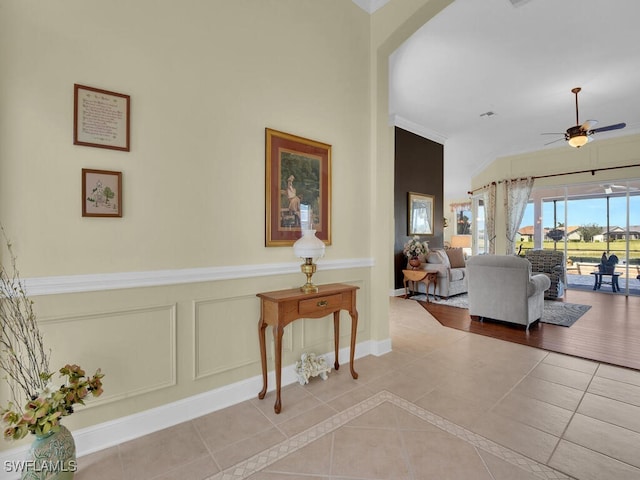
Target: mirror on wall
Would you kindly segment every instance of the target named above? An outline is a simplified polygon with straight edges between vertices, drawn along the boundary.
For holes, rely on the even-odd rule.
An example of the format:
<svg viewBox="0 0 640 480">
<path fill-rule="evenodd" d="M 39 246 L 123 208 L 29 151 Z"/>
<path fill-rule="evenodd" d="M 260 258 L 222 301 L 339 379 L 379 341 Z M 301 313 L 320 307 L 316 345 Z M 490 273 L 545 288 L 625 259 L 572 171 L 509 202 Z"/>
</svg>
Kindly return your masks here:
<svg viewBox="0 0 640 480">
<path fill-rule="evenodd" d="M 418 193 L 412 192 L 408 192 L 408 235 L 433 235 L 434 203 L 434 196 L 432 195 Z"/>
</svg>

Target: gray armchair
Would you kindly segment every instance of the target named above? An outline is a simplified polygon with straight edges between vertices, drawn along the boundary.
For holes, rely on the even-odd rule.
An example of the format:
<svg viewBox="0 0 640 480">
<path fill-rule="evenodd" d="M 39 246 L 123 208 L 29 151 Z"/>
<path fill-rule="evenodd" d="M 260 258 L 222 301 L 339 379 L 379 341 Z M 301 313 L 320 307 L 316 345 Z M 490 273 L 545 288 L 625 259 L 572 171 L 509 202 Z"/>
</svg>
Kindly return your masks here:
<svg viewBox="0 0 640 480">
<path fill-rule="evenodd" d="M 510 255 L 479 255 L 470 257 L 467 261 L 469 315 L 474 319 L 485 318 L 523 325 L 528 329 L 529 325 L 541 318 L 544 310 L 544 291 L 550 286 L 550 279 L 544 274 L 531 275 L 531 264 L 525 259 Z"/>
<path fill-rule="evenodd" d="M 551 283 L 549 288 L 545 292 L 545 298 L 555 299 L 564 296 L 564 287 L 566 283 L 565 274 L 565 267 L 564 252 L 552 250 L 530 250 L 526 252 L 525 257 L 531 264 L 532 273 L 541 273 L 549 277 Z"/>
</svg>

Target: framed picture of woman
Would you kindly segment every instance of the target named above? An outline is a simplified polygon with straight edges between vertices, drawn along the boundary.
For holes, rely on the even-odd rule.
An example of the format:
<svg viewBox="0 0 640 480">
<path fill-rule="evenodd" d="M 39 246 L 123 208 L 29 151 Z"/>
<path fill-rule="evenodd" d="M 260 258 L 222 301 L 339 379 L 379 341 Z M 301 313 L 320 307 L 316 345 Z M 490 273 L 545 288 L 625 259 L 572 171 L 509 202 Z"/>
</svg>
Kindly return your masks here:
<svg viewBox="0 0 640 480">
<path fill-rule="evenodd" d="M 301 235 L 303 229 L 316 229 L 316 235 L 327 245 L 331 244 L 331 145 L 267 128 L 266 133 L 266 246 L 291 246 Z"/>
</svg>

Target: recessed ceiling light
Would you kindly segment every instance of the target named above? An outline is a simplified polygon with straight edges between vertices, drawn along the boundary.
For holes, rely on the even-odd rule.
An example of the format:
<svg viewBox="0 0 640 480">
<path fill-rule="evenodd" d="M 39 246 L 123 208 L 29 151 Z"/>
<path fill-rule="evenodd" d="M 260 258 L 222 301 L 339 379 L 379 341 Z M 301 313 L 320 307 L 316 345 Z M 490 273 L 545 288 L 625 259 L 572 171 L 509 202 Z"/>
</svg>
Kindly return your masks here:
<svg viewBox="0 0 640 480">
<path fill-rule="evenodd" d="M 515 7 L 517 7 L 521 6 L 529 1 L 530 0 L 510 0 L 511 4 Z"/>
</svg>

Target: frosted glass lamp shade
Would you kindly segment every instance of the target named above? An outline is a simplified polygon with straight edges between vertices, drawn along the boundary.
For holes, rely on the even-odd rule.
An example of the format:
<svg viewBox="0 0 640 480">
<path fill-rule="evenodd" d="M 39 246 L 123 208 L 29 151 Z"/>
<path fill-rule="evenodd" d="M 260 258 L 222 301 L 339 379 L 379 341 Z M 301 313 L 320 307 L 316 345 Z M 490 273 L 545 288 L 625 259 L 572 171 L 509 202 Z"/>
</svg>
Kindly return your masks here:
<svg viewBox="0 0 640 480">
<path fill-rule="evenodd" d="M 297 257 L 306 259 L 307 258 L 317 259 L 322 257 L 325 252 L 325 245 L 323 241 L 316 237 L 315 232 L 317 231 L 309 229 L 310 230 L 303 230 L 303 234 L 301 238 L 296 241 L 293 246 L 294 253 Z"/>
<path fill-rule="evenodd" d="M 305 293 L 317 293 L 319 288 L 312 283 L 312 276 L 316 271 L 316 264 L 313 263 L 314 260 L 323 256 L 325 251 L 325 243 L 315 236 L 315 230 L 305 228 L 302 232 L 302 237 L 293 244 L 294 254 L 298 257 L 305 259 L 305 263 L 301 264 L 301 271 L 305 274 L 307 279 L 306 284 L 300 287 L 300 290 Z"/>
<path fill-rule="evenodd" d="M 578 148 L 588 143 L 588 138 L 586 134 L 581 134 L 583 135 L 578 135 L 570 137 L 568 141 L 569 145 L 573 147 Z"/>
</svg>

